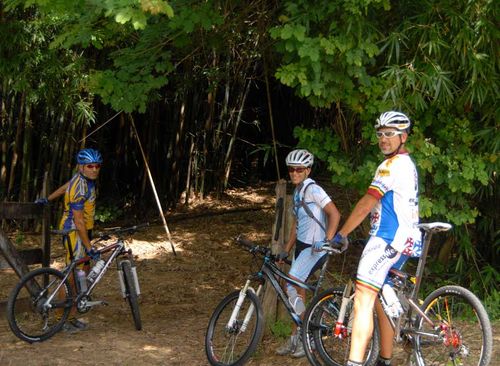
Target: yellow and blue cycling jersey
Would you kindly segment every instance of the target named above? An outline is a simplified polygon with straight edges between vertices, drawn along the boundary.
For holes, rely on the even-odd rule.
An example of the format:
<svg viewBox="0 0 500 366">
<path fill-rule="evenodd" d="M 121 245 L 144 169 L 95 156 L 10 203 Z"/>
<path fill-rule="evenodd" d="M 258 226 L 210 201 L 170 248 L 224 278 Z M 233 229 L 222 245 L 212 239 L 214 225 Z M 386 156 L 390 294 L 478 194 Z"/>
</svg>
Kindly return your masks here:
<svg viewBox="0 0 500 366">
<path fill-rule="evenodd" d="M 94 225 L 94 220 L 96 196 L 95 181 L 87 179 L 79 172 L 72 177 L 70 181 L 64 197 L 64 211 L 60 223 L 60 230 L 75 230 L 73 210 L 83 210 L 84 219 L 86 228 L 89 232 L 89 238 Z M 84 247 L 76 231 L 72 231 L 63 239 L 63 243 L 66 249 L 66 263 L 70 263 L 72 253 L 73 257 L 78 259 L 85 257 L 85 252 Z"/>
<path fill-rule="evenodd" d="M 86 179 L 81 173 L 76 173 L 71 179 L 65 194 L 64 201 L 64 211 L 61 219 L 60 226 L 61 231 L 62 230 L 76 229 L 73 218 L 73 210 L 83 210 L 86 228 L 89 230 L 93 228 L 94 224 L 94 220 L 96 196 L 95 181 Z"/>
</svg>

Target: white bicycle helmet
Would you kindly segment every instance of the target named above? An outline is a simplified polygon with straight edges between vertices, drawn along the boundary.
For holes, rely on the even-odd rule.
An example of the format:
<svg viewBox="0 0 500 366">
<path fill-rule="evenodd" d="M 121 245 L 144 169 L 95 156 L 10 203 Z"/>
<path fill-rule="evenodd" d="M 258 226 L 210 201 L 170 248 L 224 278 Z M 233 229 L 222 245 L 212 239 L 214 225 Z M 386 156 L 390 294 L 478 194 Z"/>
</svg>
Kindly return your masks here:
<svg viewBox="0 0 500 366">
<path fill-rule="evenodd" d="M 411 124 L 410 119 L 404 114 L 400 112 L 394 111 L 389 111 L 381 114 L 376 120 L 375 129 L 378 129 L 384 127 L 388 127 L 395 128 L 401 131 L 409 132 Z"/>
<path fill-rule="evenodd" d="M 308 151 L 304 149 L 298 149 L 292 151 L 287 155 L 286 160 L 286 165 L 289 166 L 300 166 L 309 167 L 313 166 L 314 158 L 313 154 Z"/>
</svg>

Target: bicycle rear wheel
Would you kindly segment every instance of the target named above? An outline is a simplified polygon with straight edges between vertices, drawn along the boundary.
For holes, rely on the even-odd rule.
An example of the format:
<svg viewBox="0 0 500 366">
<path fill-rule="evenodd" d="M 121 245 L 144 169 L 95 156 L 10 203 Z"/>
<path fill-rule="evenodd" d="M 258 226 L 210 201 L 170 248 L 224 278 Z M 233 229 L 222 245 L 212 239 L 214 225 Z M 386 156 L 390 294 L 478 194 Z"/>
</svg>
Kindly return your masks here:
<svg viewBox="0 0 500 366">
<path fill-rule="evenodd" d="M 493 339 L 491 325 L 485 309 L 481 302 L 473 293 L 466 289 L 458 286 L 444 286 L 431 293 L 425 300 L 421 308 L 434 324 L 433 327 L 421 317 L 417 318 L 417 326 L 420 332 L 425 332 L 427 335 L 417 335 L 415 353 L 416 358 L 420 366 L 458 365 L 485 366 L 489 364 L 492 352 L 492 343 Z"/>
<path fill-rule="evenodd" d="M 131 262 L 128 260 L 123 260 L 120 264 L 122 269 L 125 288 L 125 292 L 126 300 L 129 303 L 136 330 L 142 330 L 142 322 L 139 309 L 137 288 L 134 279 Z"/>
<path fill-rule="evenodd" d="M 51 268 L 40 268 L 26 274 L 14 288 L 11 292 L 7 305 L 7 317 L 10 328 L 17 337 L 29 343 L 40 342 L 45 340 L 51 337 L 61 329 L 69 314 L 72 306 L 72 289 L 67 280 L 63 282 L 64 276 L 61 272 Z M 49 297 L 55 295 L 52 300 L 48 301 Z M 56 292 L 59 286 L 59 293 Z"/>
<path fill-rule="evenodd" d="M 343 324 L 339 325 L 337 323 L 343 296 L 343 288 L 329 289 L 317 295 L 311 302 L 306 311 L 302 328 L 302 337 L 307 358 L 314 365 L 323 365 L 342 366 L 346 364 L 349 354 L 351 337 L 353 313 L 353 301 L 349 302 L 346 311 Z M 374 365 L 378 356 L 380 344 L 380 339 L 378 327 L 374 325 L 374 332 L 365 355 L 365 365 Z M 336 326 L 339 330 L 339 334 L 335 334 Z"/>
<path fill-rule="evenodd" d="M 205 339 L 205 348 L 208 360 L 212 366 L 244 365 L 256 349 L 263 332 L 263 312 L 258 298 L 252 291 L 247 291 L 246 295 L 239 311 L 237 312 L 234 324 L 228 328 L 228 324 L 239 297 L 241 291 L 234 291 L 224 298 L 216 308 L 210 319 Z"/>
</svg>

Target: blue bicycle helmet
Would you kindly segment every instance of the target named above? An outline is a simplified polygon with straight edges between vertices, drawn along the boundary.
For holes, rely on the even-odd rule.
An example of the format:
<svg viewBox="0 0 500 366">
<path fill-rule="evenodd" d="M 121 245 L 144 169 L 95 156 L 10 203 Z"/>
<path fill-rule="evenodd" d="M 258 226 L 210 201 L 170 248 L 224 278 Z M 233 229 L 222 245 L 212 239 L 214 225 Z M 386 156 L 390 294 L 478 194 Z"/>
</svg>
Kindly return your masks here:
<svg viewBox="0 0 500 366">
<path fill-rule="evenodd" d="M 91 148 L 87 148 L 80 150 L 77 155 L 77 163 L 80 164 L 88 164 L 97 163 L 101 164 L 103 161 L 101 154 L 96 150 Z"/>
</svg>

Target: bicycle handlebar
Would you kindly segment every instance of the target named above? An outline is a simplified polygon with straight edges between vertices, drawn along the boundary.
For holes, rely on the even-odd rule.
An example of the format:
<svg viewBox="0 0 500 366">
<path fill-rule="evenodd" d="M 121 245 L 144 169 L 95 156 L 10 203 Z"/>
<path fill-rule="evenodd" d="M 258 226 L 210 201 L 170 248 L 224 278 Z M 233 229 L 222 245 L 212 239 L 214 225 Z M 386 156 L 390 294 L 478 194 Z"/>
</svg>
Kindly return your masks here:
<svg viewBox="0 0 500 366">
<path fill-rule="evenodd" d="M 149 225 L 149 222 L 139 224 L 124 228 L 120 227 L 109 228 L 105 228 L 104 231 L 99 233 L 98 236 L 104 235 L 115 234 L 131 232 L 133 232 L 139 229 L 150 226 Z"/>
<path fill-rule="evenodd" d="M 251 253 L 259 253 L 265 256 L 269 256 L 273 261 L 277 262 L 278 260 L 278 256 L 271 253 L 271 249 L 270 248 L 257 245 L 251 241 L 242 237 L 242 235 L 240 235 L 234 239 L 239 244 L 246 247 Z M 287 259 L 283 259 L 283 263 L 284 262 L 288 264 L 291 265 L 291 261 Z"/>
<path fill-rule="evenodd" d="M 139 224 L 124 228 L 120 227 L 111 228 L 103 229 L 107 232 L 98 232 L 95 237 L 100 240 L 106 240 L 110 238 L 109 234 L 119 234 L 123 233 L 134 232 L 139 229 L 149 226 L 149 221 L 145 223 Z M 77 230 L 75 229 L 68 229 L 64 230 L 51 230 L 51 234 L 62 235 L 67 235 L 72 232 Z"/>
</svg>

